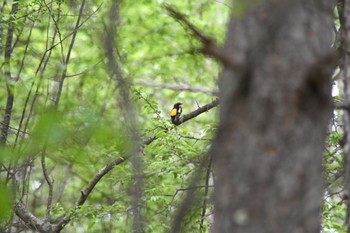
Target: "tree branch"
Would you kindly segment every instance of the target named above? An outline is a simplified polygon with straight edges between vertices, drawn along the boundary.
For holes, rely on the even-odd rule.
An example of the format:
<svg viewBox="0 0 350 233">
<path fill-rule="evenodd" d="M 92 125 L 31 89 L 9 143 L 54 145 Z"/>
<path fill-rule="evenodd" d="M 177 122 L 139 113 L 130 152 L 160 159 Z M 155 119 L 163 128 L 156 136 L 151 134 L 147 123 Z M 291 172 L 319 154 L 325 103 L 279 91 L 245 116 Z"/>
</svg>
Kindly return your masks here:
<svg viewBox="0 0 350 233">
<path fill-rule="evenodd" d="M 94 188 L 101 179 L 117 165 L 121 164 L 122 163 L 128 159 L 129 158 L 124 158 L 118 157 L 111 162 L 106 165 L 101 169 L 98 172 L 92 179 L 81 193 L 80 197 L 75 206 L 75 209 L 83 205 Z M 70 214 L 61 220 L 58 224 L 58 228 L 57 230 L 59 231 L 63 229 L 67 223 L 69 223 L 73 214 L 74 213 L 70 213 Z"/>
<path fill-rule="evenodd" d="M 334 102 L 333 105 L 334 108 L 339 109 L 350 111 L 350 103 L 346 102 Z"/>
<path fill-rule="evenodd" d="M 83 0 L 80 7 L 79 12 L 79 13 L 74 30 L 73 29 L 72 39 L 70 43 L 64 64 L 65 65 L 63 70 L 59 84 L 58 90 L 57 92 L 57 96 L 55 100 L 55 107 L 57 107 L 60 99 L 63 88 L 63 85 L 66 77 L 68 65 L 69 64 L 71 52 L 72 52 L 75 41 L 76 36 L 78 31 L 80 27 L 80 23 L 85 5 L 86 0 Z"/>
<path fill-rule="evenodd" d="M 163 84 L 158 84 L 146 82 L 134 82 L 133 84 L 135 85 L 142 86 L 160 88 L 164 88 L 173 90 L 178 91 L 186 91 L 203 93 L 215 96 L 219 95 L 217 90 L 213 90 L 202 87 L 194 87 L 182 85 L 174 85 L 165 83 Z"/>
<path fill-rule="evenodd" d="M 49 192 L 47 200 L 47 205 L 45 219 L 46 220 L 50 219 L 50 214 L 52 205 L 53 189 L 53 182 L 49 176 L 47 169 L 46 162 L 46 146 L 44 146 L 44 147 L 41 154 L 41 162 L 43 174 L 46 182 L 48 186 Z"/>
<path fill-rule="evenodd" d="M 10 64 L 12 52 L 12 45 L 13 35 L 15 28 L 15 24 L 13 19 L 11 19 L 9 23 L 9 26 L 6 39 L 5 52 L 4 57 L 5 63 L 4 61 L 5 67 L 5 79 L 7 94 L 7 98 L 5 111 L 3 119 L 3 124 L 4 124 L 1 129 L 0 138 L 0 144 L 6 144 L 7 137 L 11 119 L 12 111 L 14 100 L 14 85 L 11 76 L 11 68 Z M 12 2 L 11 16 L 14 17 L 16 16 L 18 9 L 18 0 Z"/>
<path fill-rule="evenodd" d="M 218 105 L 219 105 L 219 99 L 216 99 L 210 103 L 203 106 L 194 111 L 179 118 L 179 120 L 174 122 L 174 124 L 178 126 L 179 125 L 186 122 L 187 121 L 215 107 Z"/>
<path fill-rule="evenodd" d="M 26 226 L 35 231 L 44 232 L 55 232 L 56 228 L 57 227 L 53 224 L 48 223 L 50 222 L 43 221 L 35 216 L 34 214 L 30 212 L 22 202 L 17 202 L 15 206 L 15 212 L 18 217 L 23 221 L 25 222 Z"/>
<path fill-rule="evenodd" d="M 205 35 L 190 22 L 188 20 L 186 16 L 178 11 L 170 5 L 164 3 L 164 7 L 172 17 L 184 26 L 184 27 L 189 29 L 196 38 L 202 42 L 203 46 L 202 52 L 207 55 L 217 59 L 225 65 L 234 69 L 240 69 L 244 67 L 242 63 L 238 61 L 235 57 L 228 53 L 226 51 L 223 47 L 217 45 L 217 44 L 214 39 L 211 38 Z"/>
</svg>

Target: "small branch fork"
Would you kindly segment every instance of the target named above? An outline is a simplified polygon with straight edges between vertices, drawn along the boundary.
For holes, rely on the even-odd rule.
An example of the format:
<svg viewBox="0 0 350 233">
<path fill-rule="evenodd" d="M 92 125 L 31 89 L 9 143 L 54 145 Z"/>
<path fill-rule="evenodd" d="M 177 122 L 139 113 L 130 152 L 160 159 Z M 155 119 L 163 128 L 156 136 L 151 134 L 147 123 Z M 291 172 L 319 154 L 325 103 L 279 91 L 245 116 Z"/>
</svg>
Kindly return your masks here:
<svg viewBox="0 0 350 233">
<path fill-rule="evenodd" d="M 211 38 L 205 35 L 199 30 L 187 19 L 186 15 L 183 14 L 177 11 L 175 8 L 168 4 L 163 4 L 164 7 L 172 17 L 176 20 L 186 28 L 190 30 L 194 36 L 195 37 L 202 42 L 203 46 L 202 50 L 201 52 L 218 60 L 224 64 L 224 65 L 238 70 L 244 67 L 243 63 L 238 62 L 236 58 L 232 56 L 232 54 L 227 53 L 225 49 L 222 47 L 217 45 L 217 44 L 214 39 Z"/>
</svg>

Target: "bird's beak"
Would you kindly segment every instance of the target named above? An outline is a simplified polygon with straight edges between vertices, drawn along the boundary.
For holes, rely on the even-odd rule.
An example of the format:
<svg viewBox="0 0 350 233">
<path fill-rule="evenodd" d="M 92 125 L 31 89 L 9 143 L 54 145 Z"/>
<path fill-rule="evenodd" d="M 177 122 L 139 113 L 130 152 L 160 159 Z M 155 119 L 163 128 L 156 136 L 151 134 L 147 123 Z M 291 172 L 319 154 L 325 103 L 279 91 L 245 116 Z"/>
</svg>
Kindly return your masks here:
<svg viewBox="0 0 350 233">
<path fill-rule="evenodd" d="M 178 106 L 182 108 L 183 105 L 181 104 Z"/>
</svg>

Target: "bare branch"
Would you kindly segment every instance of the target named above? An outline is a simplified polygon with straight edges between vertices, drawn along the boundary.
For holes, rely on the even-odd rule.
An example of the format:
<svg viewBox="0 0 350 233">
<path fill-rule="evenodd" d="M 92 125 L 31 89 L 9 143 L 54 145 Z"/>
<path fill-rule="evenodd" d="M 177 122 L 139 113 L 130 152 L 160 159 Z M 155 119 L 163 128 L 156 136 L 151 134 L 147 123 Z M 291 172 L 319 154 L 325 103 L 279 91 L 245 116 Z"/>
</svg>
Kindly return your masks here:
<svg viewBox="0 0 350 233">
<path fill-rule="evenodd" d="M 97 62 L 97 63 L 86 69 L 78 73 L 67 75 L 66 74 L 66 78 L 70 78 L 82 75 L 88 73 L 90 71 L 95 69 L 98 65 L 102 63 L 103 60 L 101 58 L 101 60 Z"/>
<path fill-rule="evenodd" d="M 53 182 L 49 176 L 46 165 L 46 146 L 44 146 L 41 156 L 41 161 L 42 169 L 44 177 L 49 189 L 49 192 L 47 200 L 47 205 L 45 219 L 46 220 L 50 219 L 50 213 L 52 204 L 53 190 Z"/>
<path fill-rule="evenodd" d="M 339 109 L 350 111 L 350 103 L 346 102 L 334 102 L 333 105 L 334 108 Z"/>
<path fill-rule="evenodd" d="M 169 89 L 177 91 L 185 91 L 194 92 L 203 93 L 211 95 L 216 96 L 218 95 L 218 91 L 205 88 L 206 87 L 194 87 L 182 85 L 175 85 L 163 83 L 164 84 L 158 84 L 146 82 L 133 82 L 134 85 L 144 86 L 148 87 L 152 87 L 165 89 Z"/>
<path fill-rule="evenodd" d="M 121 164 L 122 163 L 127 159 L 129 158 L 122 158 L 120 157 L 115 159 L 110 163 L 106 165 L 100 170 L 99 171 L 88 184 L 85 188 L 81 193 L 80 197 L 75 206 L 75 209 L 83 205 L 94 188 L 101 179 L 117 165 Z M 66 224 L 70 222 L 72 216 L 72 212 L 58 223 L 58 230 L 59 230 L 63 229 Z"/>
<path fill-rule="evenodd" d="M 225 66 L 228 66 L 234 69 L 241 69 L 243 66 L 235 57 L 228 53 L 226 51 L 223 47 L 218 46 L 216 42 L 211 38 L 205 35 L 190 22 L 188 20 L 186 16 L 178 11 L 170 5 L 166 4 L 162 5 L 174 19 L 181 23 L 184 27 L 189 29 L 193 34 L 196 38 L 202 42 L 203 46 L 202 52 L 217 59 L 222 62 Z"/>
<path fill-rule="evenodd" d="M 20 130 L 22 127 L 23 122 L 27 108 L 29 101 L 29 99 L 31 95 L 35 81 L 32 81 L 32 83 L 26 98 L 25 103 L 23 108 L 22 113 L 19 124 L 17 134 L 16 132 L 16 136 L 14 144 L 16 146 L 17 144 L 17 140 L 18 142 L 19 135 L 21 131 Z"/>
<path fill-rule="evenodd" d="M 80 27 L 80 22 L 82 17 L 85 4 L 86 0 L 83 0 L 80 7 L 79 12 L 79 13 L 74 30 L 73 31 L 71 43 L 70 43 L 64 64 L 65 65 L 61 76 L 57 93 L 57 97 L 55 101 L 55 106 L 57 107 L 58 104 L 60 99 L 63 87 L 64 79 L 65 81 L 68 66 L 70 58 L 71 52 L 72 52 L 75 41 L 76 36 L 78 31 Z"/>
<path fill-rule="evenodd" d="M 54 23 L 55 29 L 55 35 L 56 33 L 58 34 L 59 42 L 61 50 L 61 54 L 62 58 L 64 57 L 63 52 L 63 44 L 62 35 L 59 27 L 58 24 L 61 17 L 61 2 L 58 2 L 58 7 L 57 14 L 58 12 L 57 19 L 57 20 L 55 19 L 54 14 L 53 14 L 51 9 L 47 4 L 45 0 L 43 2 L 50 14 L 49 14 L 51 18 Z M 74 33 L 73 31 L 73 35 L 74 37 Z M 79 16 L 78 17 L 79 19 Z"/>
</svg>

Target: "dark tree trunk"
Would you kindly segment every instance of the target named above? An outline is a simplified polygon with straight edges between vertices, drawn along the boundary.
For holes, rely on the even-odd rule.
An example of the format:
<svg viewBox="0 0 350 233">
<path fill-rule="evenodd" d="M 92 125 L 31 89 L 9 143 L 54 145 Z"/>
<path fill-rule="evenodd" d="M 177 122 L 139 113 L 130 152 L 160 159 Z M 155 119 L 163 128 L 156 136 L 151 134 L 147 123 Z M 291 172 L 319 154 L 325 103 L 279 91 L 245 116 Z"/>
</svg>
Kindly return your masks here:
<svg viewBox="0 0 350 233">
<path fill-rule="evenodd" d="M 13 82 L 14 82 L 11 78 L 11 66 L 10 66 L 12 50 L 12 42 L 14 35 L 15 25 L 13 21 L 10 21 L 6 39 L 6 44 L 4 56 L 5 64 L 4 63 L 6 85 L 7 93 L 7 98 L 5 111 L 2 124 L 0 135 L 0 144 L 5 144 L 7 139 L 9 129 L 10 125 L 12 111 L 14 100 L 14 96 L 13 89 L 14 87 Z M 14 18 L 18 10 L 18 1 L 13 1 L 12 5 L 11 16 Z"/>
<path fill-rule="evenodd" d="M 334 61 L 331 57 L 332 31 L 332 2 L 327 0 L 278 0 L 274 1 L 261 1 L 240 18 L 231 18 L 225 49 L 242 65 L 240 70 L 225 67 L 220 82 L 221 103 L 219 128 L 211 152 L 217 175 L 214 202 L 215 206 L 214 233 L 243 233 L 320 232 L 320 209 L 322 194 L 322 156 L 327 125 L 331 112 L 331 73 L 329 68 Z"/>
</svg>

